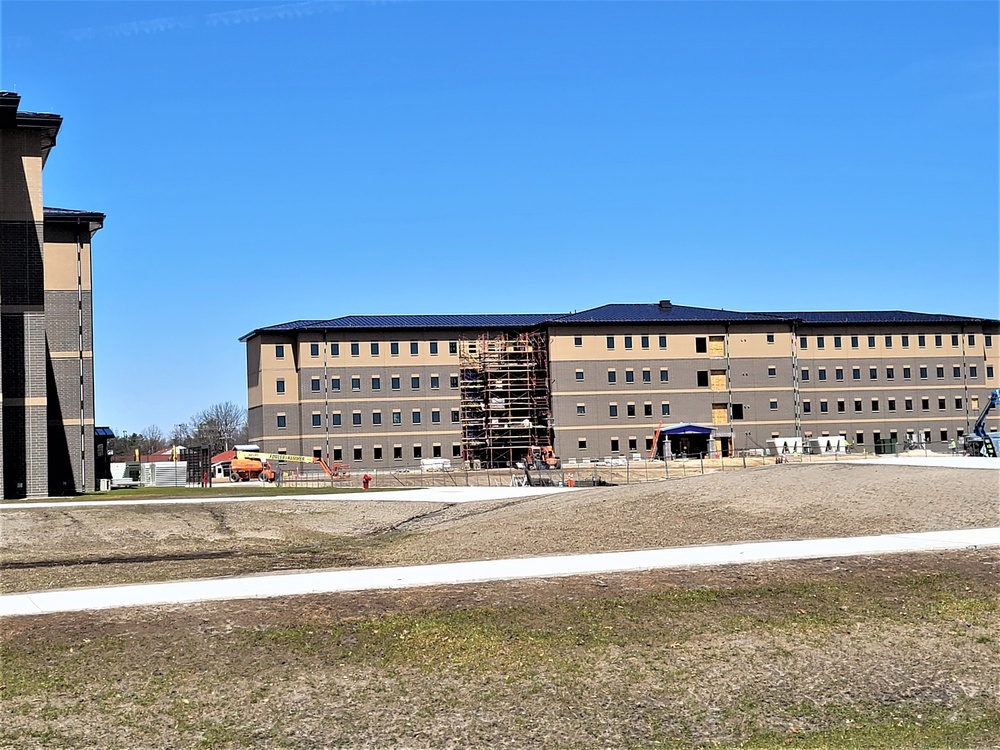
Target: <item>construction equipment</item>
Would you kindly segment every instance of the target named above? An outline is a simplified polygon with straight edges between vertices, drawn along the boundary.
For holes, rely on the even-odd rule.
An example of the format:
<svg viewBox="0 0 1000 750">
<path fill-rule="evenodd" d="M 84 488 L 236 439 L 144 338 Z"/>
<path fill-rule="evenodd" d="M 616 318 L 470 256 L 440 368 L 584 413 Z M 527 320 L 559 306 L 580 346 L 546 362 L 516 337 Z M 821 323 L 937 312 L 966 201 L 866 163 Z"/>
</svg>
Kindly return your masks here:
<svg viewBox="0 0 1000 750">
<path fill-rule="evenodd" d="M 561 460 L 555 454 L 551 445 L 543 446 L 534 445 L 529 447 L 529 452 L 525 458 L 525 464 L 528 469 L 541 470 L 556 470 L 561 469 Z"/>
<path fill-rule="evenodd" d="M 274 482 L 277 475 L 271 465 L 271 461 L 299 463 L 318 463 L 330 479 L 347 479 L 351 474 L 337 461 L 331 468 L 322 457 L 301 456 L 279 453 L 271 453 L 244 451 L 237 451 L 236 457 L 231 461 L 230 474 L 230 481 L 234 482 L 258 480 L 264 482 Z"/>
<path fill-rule="evenodd" d="M 964 438 L 964 447 L 967 453 L 972 456 L 987 456 L 996 458 L 1000 452 L 1000 432 L 986 432 L 986 425 L 987 416 L 995 408 L 1000 407 L 1000 387 L 991 393 L 988 402 L 975 423 L 971 433 Z"/>
</svg>

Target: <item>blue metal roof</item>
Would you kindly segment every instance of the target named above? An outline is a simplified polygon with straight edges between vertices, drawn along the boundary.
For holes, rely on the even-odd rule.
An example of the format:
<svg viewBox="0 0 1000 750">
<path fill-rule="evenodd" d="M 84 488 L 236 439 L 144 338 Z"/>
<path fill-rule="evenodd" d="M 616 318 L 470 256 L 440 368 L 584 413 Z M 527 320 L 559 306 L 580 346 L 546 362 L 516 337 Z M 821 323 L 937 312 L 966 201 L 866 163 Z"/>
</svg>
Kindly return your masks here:
<svg viewBox="0 0 1000 750">
<path fill-rule="evenodd" d="M 545 324 L 559 317 L 562 314 L 461 314 L 457 315 L 354 315 L 325 320 L 299 320 L 256 329 L 242 337 L 241 342 L 258 333 L 312 330 L 316 331 L 346 329 L 397 329 L 510 329 L 529 328 Z"/>
<path fill-rule="evenodd" d="M 829 311 L 772 313 L 776 316 L 798 320 L 804 323 L 817 325 L 887 324 L 984 323 L 997 323 L 998 321 L 990 319 L 939 314 L 921 313 L 896 310 L 888 311 Z"/>
<path fill-rule="evenodd" d="M 677 305 L 645 304 L 609 304 L 603 306 L 564 316 L 553 322 L 561 324 L 591 324 L 634 323 L 737 322 L 783 320 L 782 315 L 775 313 L 752 313 Z"/>
</svg>

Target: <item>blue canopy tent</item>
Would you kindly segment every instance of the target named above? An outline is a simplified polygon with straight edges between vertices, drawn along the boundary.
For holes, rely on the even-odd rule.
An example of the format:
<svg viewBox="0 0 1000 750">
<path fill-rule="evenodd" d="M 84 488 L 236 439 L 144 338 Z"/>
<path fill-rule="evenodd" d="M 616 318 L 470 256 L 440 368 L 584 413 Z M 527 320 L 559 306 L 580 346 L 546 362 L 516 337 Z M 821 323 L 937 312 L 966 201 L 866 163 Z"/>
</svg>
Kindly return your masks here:
<svg viewBox="0 0 1000 750">
<path fill-rule="evenodd" d="M 682 424 L 664 428 L 661 432 L 656 450 L 660 457 L 664 457 L 664 448 L 669 440 L 669 453 L 673 456 L 697 456 L 709 453 L 709 440 L 715 428 L 694 424 Z"/>
</svg>

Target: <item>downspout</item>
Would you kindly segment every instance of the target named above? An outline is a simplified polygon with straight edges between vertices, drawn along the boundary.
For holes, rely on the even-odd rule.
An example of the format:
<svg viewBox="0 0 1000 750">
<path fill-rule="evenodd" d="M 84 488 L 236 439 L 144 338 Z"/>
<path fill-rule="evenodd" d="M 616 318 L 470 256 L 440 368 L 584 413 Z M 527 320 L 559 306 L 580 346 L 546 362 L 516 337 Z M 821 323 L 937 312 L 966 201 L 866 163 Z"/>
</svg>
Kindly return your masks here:
<svg viewBox="0 0 1000 750">
<path fill-rule="evenodd" d="M 87 471 L 86 462 L 87 458 L 86 443 L 85 400 L 84 335 L 83 337 L 84 323 L 82 293 L 82 229 L 80 219 L 77 216 L 77 267 L 78 285 L 77 289 L 78 297 L 78 359 L 80 398 L 80 448 L 81 470 L 81 488 L 83 492 L 87 492 Z"/>
<path fill-rule="evenodd" d="M 323 331 L 323 371 L 324 415 L 325 437 L 325 459 L 328 466 L 332 466 L 330 451 L 330 427 L 329 394 L 328 359 L 328 353 L 327 330 Z"/>
<path fill-rule="evenodd" d="M 970 425 L 969 397 L 968 369 L 966 348 L 967 340 L 967 336 L 964 322 L 961 326 L 962 356 L 962 366 L 964 393 L 965 429 L 963 433 L 963 437 L 969 433 Z"/>
<path fill-rule="evenodd" d="M 792 368 L 793 404 L 795 431 L 795 437 L 801 440 L 800 391 L 798 358 L 797 356 L 798 336 L 796 324 L 793 320 L 791 333 L 792 337 L 791 346 Z"/>
<path fill-rule="evenodd" d="M 728 399 L 727 414 L 727 421 L 730 435 L 729 442 L 729 447 L 730 457 L 735 453 L 735 434 L 732 415 L 733 393 L 731 371 L 730 334 L 730 325 L 727 321 L 725 325 L 725 342 L 726 372 Z"/>
</svg>

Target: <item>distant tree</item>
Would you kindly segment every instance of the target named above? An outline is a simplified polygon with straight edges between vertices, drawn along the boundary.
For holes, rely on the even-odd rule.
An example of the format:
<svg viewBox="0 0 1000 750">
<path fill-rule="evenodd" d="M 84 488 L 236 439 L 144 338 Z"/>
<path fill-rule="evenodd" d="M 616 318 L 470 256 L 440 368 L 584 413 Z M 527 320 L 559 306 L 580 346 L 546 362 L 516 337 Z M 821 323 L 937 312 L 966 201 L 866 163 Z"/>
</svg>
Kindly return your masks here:
<svg viewBox="0 0 1000 750">
<path fill-rule="evenodd" d="M 187 422 L 174 425 L 168 442 L 172 445 L 188 446 L 193 443 L 193 437 L 191 429 Z"/>
<path fill-rule="evenodd" d="M 160 428 L 155 425 L 150 425 L 143 430 L 141 434 L 140 451 L 142 455 L 148 455 L 158 451 L 166 446 L 166 441 Z"/>
<path fill-rule="evenodd" d="M 247 425 L 247 414 L 245 409 L 228 401 L 214 405 L 192 417 L 190 421 L 193 427 L 190 440 L 192 445 L 209 445 L 213 453 L 230 450 L 233 445 L 246 441 Z"/>
<path fill-rule="evenodd" d="M 110 451 L 115 460 L 133 460 L 136 448 L 141 450 L 143 437 L 138 433 L 123 431 L 116 434 L 115 438 L 111 439 L 109 446 Z"/>
</svg>

